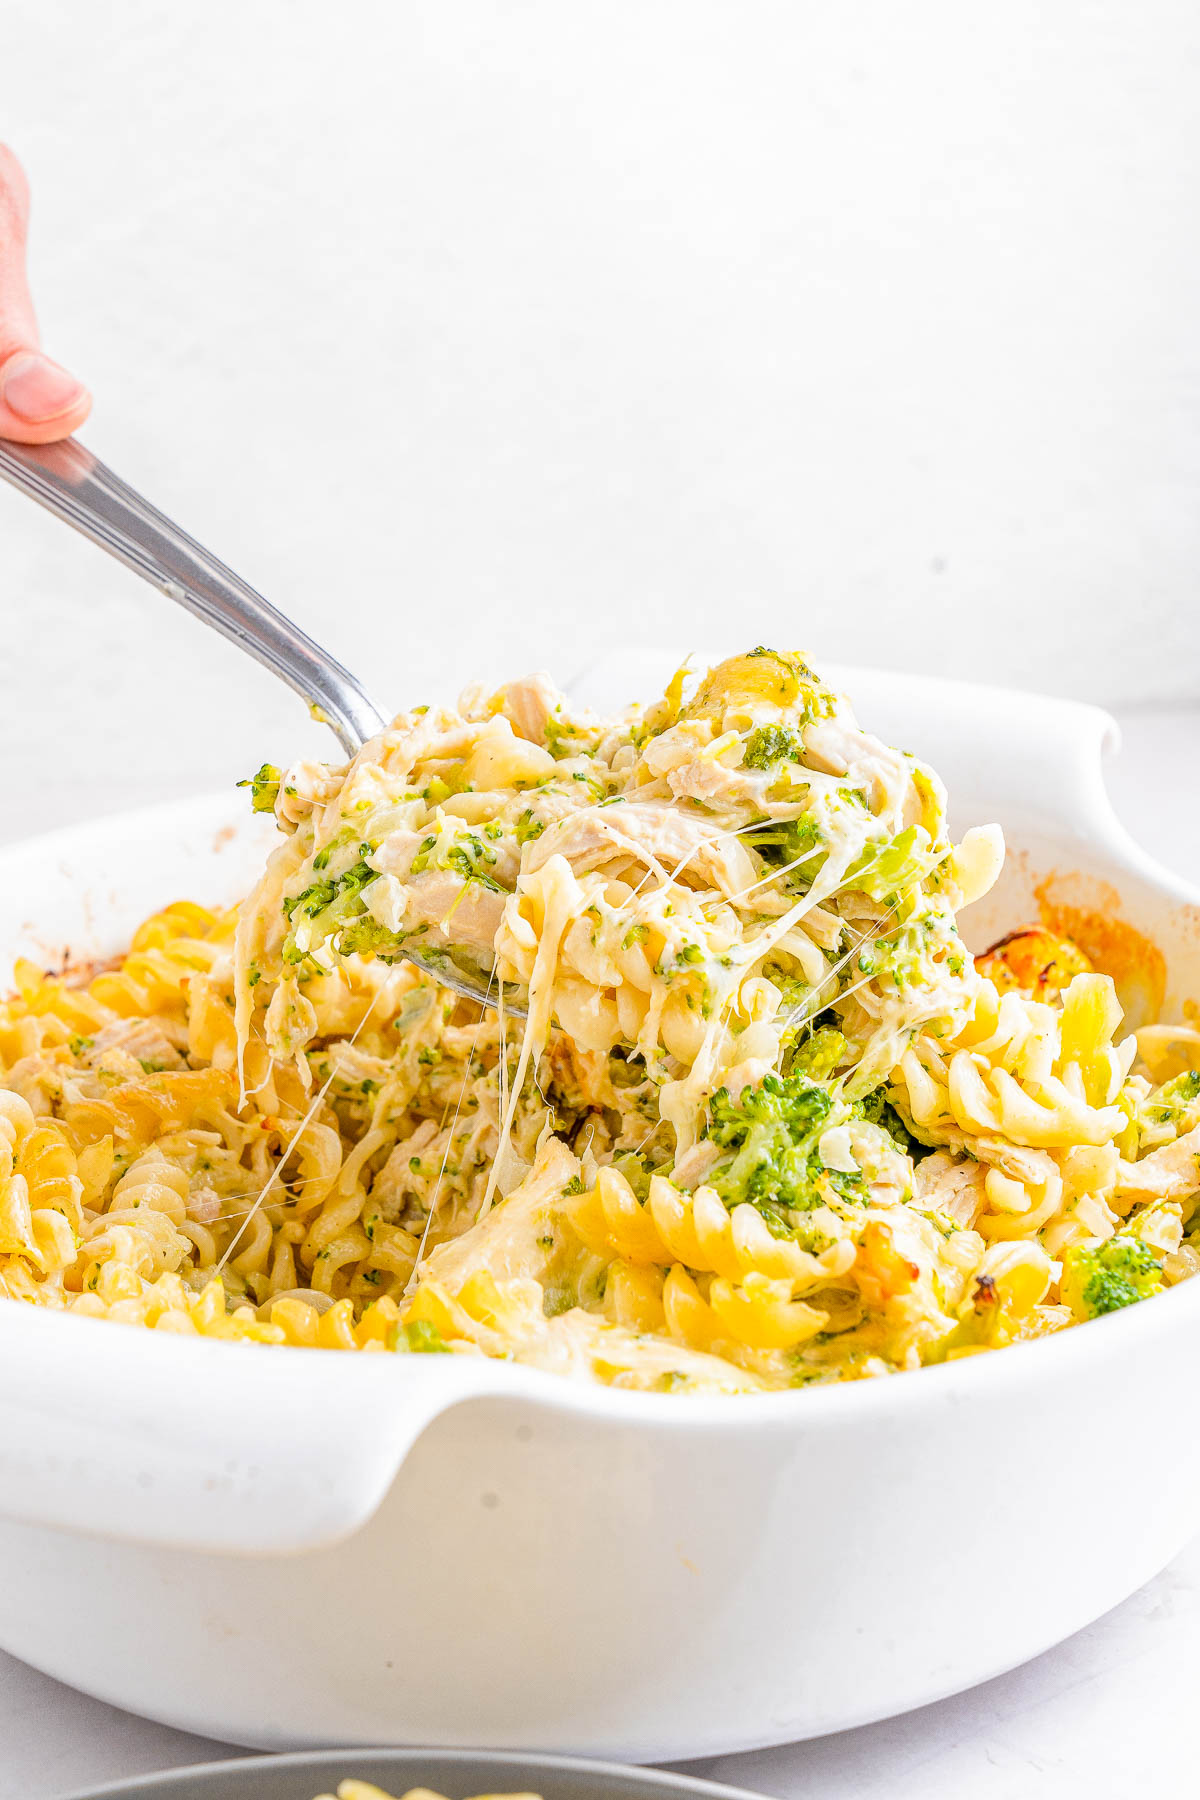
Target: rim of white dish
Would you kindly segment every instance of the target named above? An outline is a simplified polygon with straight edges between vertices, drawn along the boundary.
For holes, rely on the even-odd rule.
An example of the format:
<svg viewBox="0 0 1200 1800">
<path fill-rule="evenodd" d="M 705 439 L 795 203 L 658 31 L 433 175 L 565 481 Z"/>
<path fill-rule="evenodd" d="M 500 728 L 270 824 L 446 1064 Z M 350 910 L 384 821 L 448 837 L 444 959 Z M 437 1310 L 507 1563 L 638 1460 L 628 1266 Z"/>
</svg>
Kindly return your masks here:
<svg viewBox="0 0 1200 1800">
<path fill-rule="evenodd" d="M 376 1770 L 428 1770 L 429 1762 L 451 1763 L 463 1770 L 511 1769 L 532 1774 L 569 1775 L 596 1782 L 596 1800 L 603 1800 L 603 1786 L 618 1793 L 650 1789 L 665 1796 L 693 1796 L 695 1800 L 762 1800 L 762 1796 L 741 1788 L 657 1768 L 548 1753 L 426 1747 L 371 1748 L 367 1747 L 248 1756 L 186 1765 L 90 1787 L 65 1796 L 65 1800 L 123 1800 L 127 1796 L 162 1794 L 164 1800 L 191 1794 L 192 1786 L 234 1778 L 247 1783 L 245 1800 L 253 1800 L 256 1781 L 279 1770 L 319 1778 L 336 1773 L 343 1779 L 370 1779 L 344 1767 L 350 1761 L 368 1762 Z M 298 1793 L 295 1800 L 309 1800 Z"/>
</svg>

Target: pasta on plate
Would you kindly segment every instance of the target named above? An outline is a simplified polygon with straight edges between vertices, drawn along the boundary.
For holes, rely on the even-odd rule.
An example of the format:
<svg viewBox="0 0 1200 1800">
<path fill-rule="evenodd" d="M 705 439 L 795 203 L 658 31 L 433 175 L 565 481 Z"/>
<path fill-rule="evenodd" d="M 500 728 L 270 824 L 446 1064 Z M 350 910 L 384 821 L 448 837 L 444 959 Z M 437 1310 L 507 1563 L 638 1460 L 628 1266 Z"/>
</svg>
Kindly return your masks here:
<svg viewBox="0 0 1200 1800">
<path fill-rule="evenodd" d="M 339 1783 L 335 1795 L 328 1794 L 317 1796 L 315 1800 L 446 1800 L 446 1797 L 426 1788 L 408 1789 L 403 1796 L 393 1796 L 371 1783 L 349 1778 Z M 541 1800 L 540 1795 L 523 1793 L 511 1795 L 477 1795 L 473 1800 Z"/>
<path fill-rule="evenodd" d="M 949 842 L 943 786 L 930 768 L 870 736 L 799 656 L 758 649 L 693 677 L 681 671 L 660 701 L 604 720 L 572 709 L 544 675 L 401 715 L 346 766 L 263 767 L 248 786 L 282 833 L 256 889 L 234 914 L 180 902 L 143 924 L 125 958 L 85 980 L 17 964 L 15 995 L 0 1007 L 0 1289 L 9 1298 L 178 1333 L 379 1353 L 485 1354 L 627 1388 L 718 1393 L 772 1390 L 916 1368 L 1050 1333 L 1157 1293 L 1200 1268 L 1200 1031 L 1189 1025 L 1124 1034 L 1114 983 L 1069 943 L 1029 930 L 973 960 L 955 918 L 996 879 L 1004 843 L 991 825 Z M 487 1009 L 456 998 L 428 969 L 477 969 L 492 987 Z"/>
</svg>

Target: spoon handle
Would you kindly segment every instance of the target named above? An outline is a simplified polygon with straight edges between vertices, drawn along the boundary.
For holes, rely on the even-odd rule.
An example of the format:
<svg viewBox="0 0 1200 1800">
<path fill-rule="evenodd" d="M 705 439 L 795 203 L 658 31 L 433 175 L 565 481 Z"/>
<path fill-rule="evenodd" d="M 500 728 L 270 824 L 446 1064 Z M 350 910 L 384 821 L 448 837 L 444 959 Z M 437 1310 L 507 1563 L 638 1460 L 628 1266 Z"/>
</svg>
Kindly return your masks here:
<svg viewBox="0 0 1200 1800">
<path fill-rule="evenodd" d="M 0 475 L 256 659 L 295 690 L 333 730 L 343 748 L 351 756 L 388 721 L 351 674 L 259 594 L 146 501 L 73 438 L 43 446 L 28 446 L 0 439 Z M 448 987 L 481 1005 L 492 1005 L 491 984 L 464 974 L 447 961 L 444 967 L 411 949 L 399 953 Z M 511 1002 L 506 1010 L 523 1019 L 525 1009 Z"/>
<path fill-rule="evenodd" d="M 0 475 L 260 662 L 291 687 L 328 723 L 348 755 L 387 724 L 384 715 L 347 670 L 240 578 L 133 490 L 74 438 L 42 446 L 28 446 L 0 439 Z"/>
</svg>

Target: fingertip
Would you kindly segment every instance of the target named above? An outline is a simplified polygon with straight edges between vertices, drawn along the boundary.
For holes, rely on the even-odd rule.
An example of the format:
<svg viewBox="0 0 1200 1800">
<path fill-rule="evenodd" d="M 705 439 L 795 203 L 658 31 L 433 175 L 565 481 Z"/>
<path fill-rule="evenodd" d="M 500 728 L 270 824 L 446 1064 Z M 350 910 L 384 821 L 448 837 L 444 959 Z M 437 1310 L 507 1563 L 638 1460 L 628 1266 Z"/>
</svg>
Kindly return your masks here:
<svg viewBox="0 0 1200 1800">
<path fill-rule="evenodd" d="M 32 445 L 49 444 L 69 437 L 85 423 L 92 409 L 92 398 L 86 391 L 79 405 L 69 413 L 56 420 L 33 424 L 21 421 L 0 403 L 0 439 Z"/>
<path fill-rule="evenodd" d="M 33 444 L 53 442 L 68 436 L 85 421 L 91 409 L 91 394 L 77 378 L 37 351 L 20 351 L 8 359 L 0 369 L 0 435 L 15 441 Z"/>
</svg>

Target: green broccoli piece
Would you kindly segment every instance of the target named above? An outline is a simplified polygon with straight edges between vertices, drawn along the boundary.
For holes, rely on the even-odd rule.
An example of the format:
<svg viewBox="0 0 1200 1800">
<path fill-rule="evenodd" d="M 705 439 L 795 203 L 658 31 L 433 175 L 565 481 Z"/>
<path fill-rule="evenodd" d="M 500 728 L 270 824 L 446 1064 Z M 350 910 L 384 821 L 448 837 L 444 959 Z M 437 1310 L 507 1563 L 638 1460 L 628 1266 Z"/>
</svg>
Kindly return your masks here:
<svg viewBox="0 0 1200 1800">
<path fill-rule="evenodd" d="M 411 873 L 415 875 L 433 869 L 448 870 L 459 875 L 466 881 L 473 881 L 492 891 L 502 891 L 500 885 L 482 865 L 496 863 L 497 855 L 477 833 L 464 831 L 454 838 L 433 834 L 424 839 L 411 864 Z"/>
<path fill-rule="evenodd" d="M 823 1027 L 810 1038 L 786 1075 L 768 1074 L 759 1085 L 742 1090 L 736 1100 L 723 1088 L 712 1097 L 705 1136 L 727 1153 L 705 1180 L 731 1208 L 745 1200 L 756 1206 L 775 1235 L 793 1235 L 794 1225 L 783 1214 L 810 1211 L 828 1202 L 830 1188 L 843 1200 L 863 1204 L 869 1195 L 861 1174 L 828 1168 L 821 1160 L 817 1142 L 828 1125 L 861 1121 L 877 1125 L 901 1152 L 909 1152 L 909 1135 L 881 1089 L 849 1104 L 826 1084 L 825 1065 L 831 1070 L 847 1048 L 840 1032 Z"/>
<path fill-rule="evenodd" d="M 427 804 L 441 805 L 460 789 L 440 776 L 434 775 L 421 793 L 421 797 Z"/>
<path fill-rule="evenodd" d="M 545 746 L 555 760 L 563 760 L 585 753 L 596 740 L 597 734 L 582 723 L 557 716 L 553 716 L 546 720 L 543 735 Z M 561 713 L 561 707 L 555 711 Z"/>
<path fill-rule="evenodd" d="M 1063 1300 L 1080 1320 L 1090 1320 L 1132 1304 L 1162 1291 L 1162 1263 L 1151 1247 L 1133 1236 L 1118 1234 L 1102 1244 L 1091 1247 L 1075 1246 L 1065 1253 L 1060 1289 Z"/>
<path fill-rule="evenodd" d="M 433 1324 L 424 1319 L 395 1325 L 389 1337 L 389 1348 L 398 1353 L 449 1353 L 449 1347 Z"/>
<path fill-rule="evenodd" d="M 773 724 L 759 727 L 748 736 L 743 749 L 743 766 L 764 770 L 781 761 L 802 762 L 804 754 L 804 744 L 800 734 L 788 727 Z"/>
<path fill-rule="evenodd" d="M 833 1027 L 823 1026 L 797 1046 L 792 1059 L 790 1072 L 801 1071 L 814 1080 L 820 1081 L 828 1079 L 842 1060 L 846 1059 L 849 1048 L 848 1042 L 842 1032 Z"/>
<path fill-rule="evenodd" d="M 281 770 L 275 766 L 264 762 L 253 777 L 242 780 L 236 784 L 239 788 L 247 787 L 251 788 L 251 800 L 252 810 L 256 812 L 271 812 L 275 808 L 281 780 Z"/>
<path fill-rule="evenodd" d="M 785 1076 L 767 1075 L 759 1086 L 745 1088 L 735 1100 L 725 1088 L 718 1091 L 710 1102 L 707 1138 L 729 1153 L 706 1180 L 730 1207 L 745 1201 L 758 1206 L 808 1211 L 823 1202 L 815 1180 L 823 1170 L 815 1143 L 835 1104 L 828 1090 L 799 1070 Z"/>
<path fill-rule="evenodd" d="M 769 865 L 782 868 L 811 857 L 822 840 L 822 833 L 816 821 L 807 814 L 796 819 L 772 821 L 749 834 L 746 841 L 758 852 Z"/>
<path fill-rule="evenodd" d="M 339 934 L 353 921 L 363 919 L 367 909 L 362 894 L 378 877 L 378 872 L 364 860 L 374 847 L 365 842 L 360 847 L 358 859 L 339 874 L 319 879 L 300 892 L 283 898 L 282 910 L 294 928 L 285 941 L 283 952 L 285 960 L 294 961 L 308 953 L 298 948 L 294 923 L 299 919 L 311 919 L 314 927 L 308 938 L 311 946 Z M 388 933 L 388 942 L 394 947 L 395 939 Z"/>
<path fill-rule="evenodd" d="M 637 1198 L 643 1202 L 648 1198 L 651 1178 L 653 1171 L 651 1165 L 634 1151 L 628 1151 L 614 1157 L 612 1166 L 622 1174 L 628 1182 Z"/>
<path fill-rule="evenodd" d="M 384 961 L 397 959 L 403 940 L 401 936 L 391 931 L 369 915 L 364 915 L 343 926 L 339 934 L 337 947 L 340 955 L 365 954 L 377 955 Z"/>
<path fill-rule="evenodd" d="M 925 883 L 945 858 L 947 850 L 935 850 L 924 826 L 910 826 L 888 842 L 868 845 L 847 872 L 844 885 L 861 891 L 882 902 L 891 902 L 897 895 L 914 891 Z"/>
<path fill-rule="evenodd" d="M 357 861 L 339 875 L 323 878 L 296 895 L 286 897 L 283 902 L 284 913 L 290 920 L 298 915 L 315 919 L 326 913 L 340 901 L 356 900 L 361 891 L 378 878 L 378 872 L 363 860 L 370 847 L 364 845 Z M 353 913 L 361 912 L 364 904 L 360 902 L 349 910 Z M 344 914 L 348 908 L 343 907 L 338 910 Z"/>
<path fill-rule="evenodd" d="M 312 859 L 313 870 L 324 870 L 337 852 L 351 843 L 356 835 L 353 826 L 345 826 L 320 850 L 315 853 Z"/>
<path fill-rule="evenodd" d="M 1148 1097 L 1145 1107 L 1145 1117 L 1154 1124 L 1177 1123 L 1190 1106 L 1200 1097 L 1200 1071 L 1190 1070 L 1163 1084 Z"/>
</svg>

